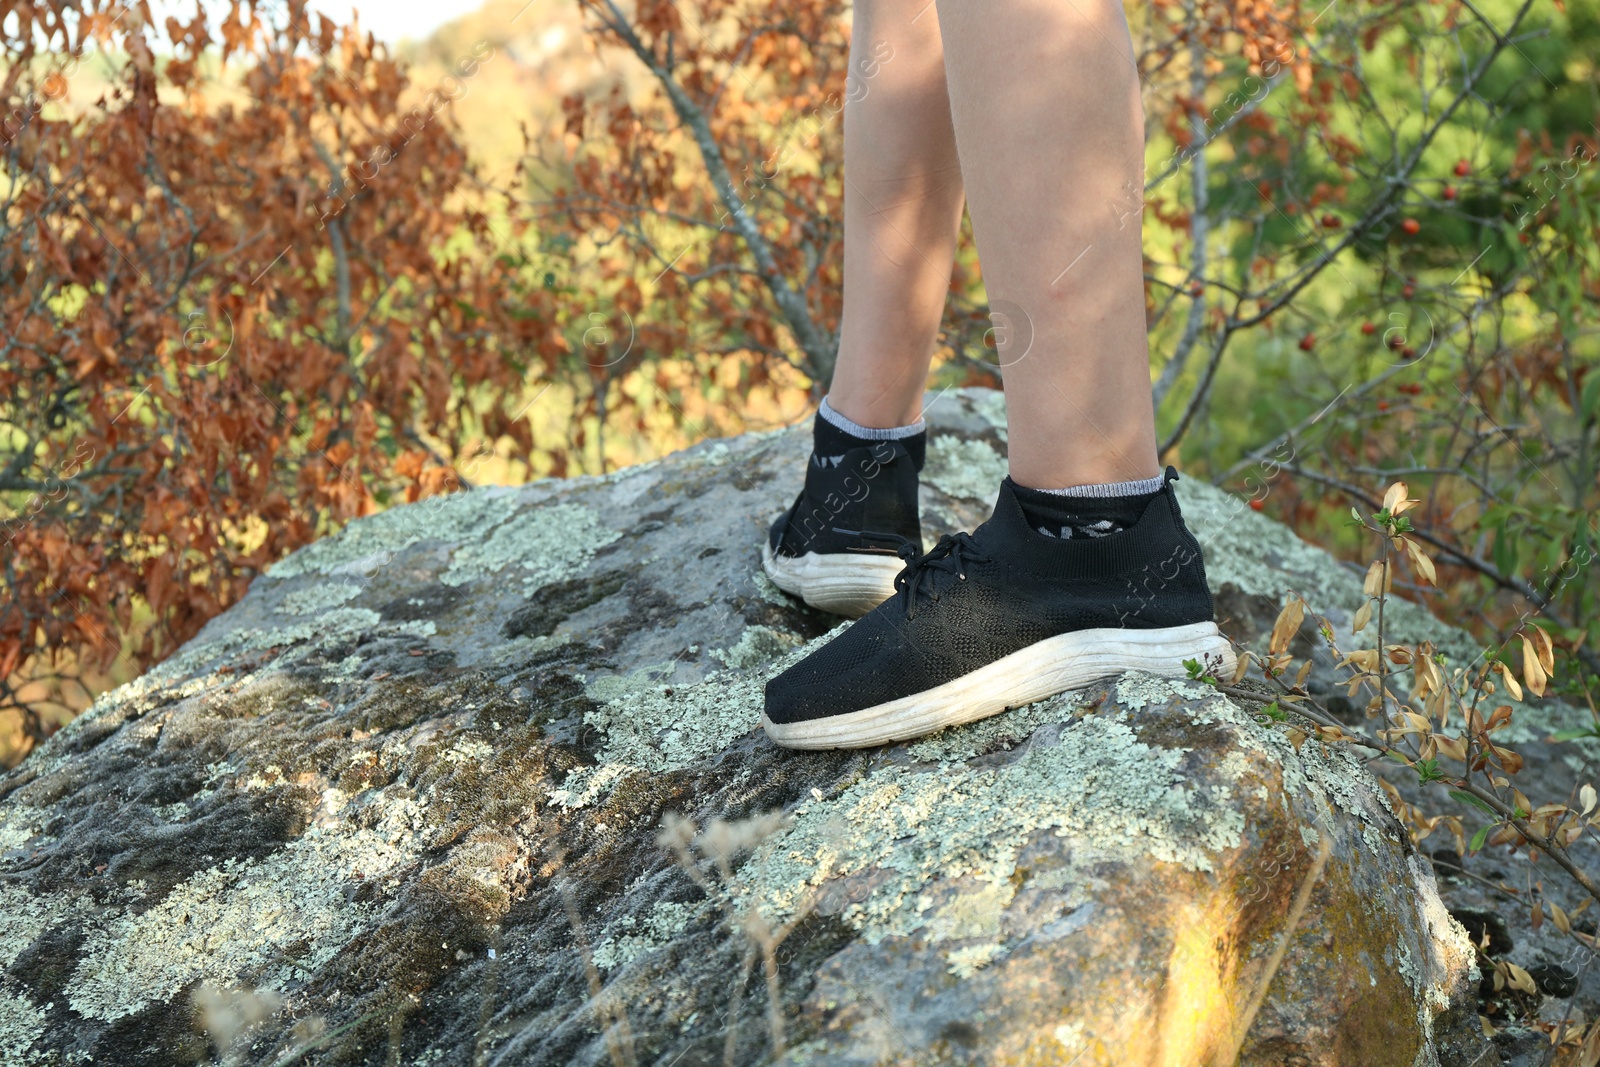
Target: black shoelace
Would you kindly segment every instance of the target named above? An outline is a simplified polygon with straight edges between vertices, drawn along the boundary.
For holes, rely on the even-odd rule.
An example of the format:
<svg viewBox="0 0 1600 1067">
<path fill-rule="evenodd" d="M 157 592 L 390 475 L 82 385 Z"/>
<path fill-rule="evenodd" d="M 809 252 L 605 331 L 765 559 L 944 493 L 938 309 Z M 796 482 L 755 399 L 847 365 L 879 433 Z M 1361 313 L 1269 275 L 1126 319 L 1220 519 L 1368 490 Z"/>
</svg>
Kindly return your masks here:
<svg viewBox="0 0 1600 1067">
<path fill-rule="evenodd" d="M 895 534 L 850 530 L 835 527 L 834 532 L 892 545 L 906 565 L 894 580 L 896 590 L 906 595 L 905 619 L 913 619 L 919 593 L 936 602 L 939 598 L 934 573 L 941 572 L 953 574 L 961 581 L 966 580 L 965 567 L 970 563 L 988 563 L 991 559 L 979 550 L 970 533 L 963 532 L 943 535 L 932 549 L 920 554 L 917 546 L 907 538 Z"/>
</svg>

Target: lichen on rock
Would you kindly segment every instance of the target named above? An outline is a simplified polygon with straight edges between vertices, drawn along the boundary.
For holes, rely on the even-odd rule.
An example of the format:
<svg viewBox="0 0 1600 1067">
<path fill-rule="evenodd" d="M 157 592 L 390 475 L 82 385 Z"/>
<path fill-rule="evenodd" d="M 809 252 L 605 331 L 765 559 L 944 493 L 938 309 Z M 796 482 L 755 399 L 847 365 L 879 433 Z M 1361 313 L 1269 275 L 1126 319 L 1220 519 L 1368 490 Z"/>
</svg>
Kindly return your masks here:
<svg viewBox="0 0 1600 1067">
<path fill-rule="evenodd" d="M 276 989 L 314 974 L 374 919 L 372 907 L 350 900 L 350 892 L 362 883 L 380 884 L 415 853 L 413 813 L 401 807 L 380 819 L 374 828 L 314 825 L 279 852 L 260 862 L 227 861 L 193 876 L 148 910 L 124 915 L 89 935 L 74 980 L 69 1003 L 84 1018 L 112 1021 L 140 1010 L 150 1002 L 170 998 L 202 978 L 228 985 L 245 979 L 257 987 Z"/>
<path fill-rule="evenodd" d="M 1032 745 L 1016 762 L 996 770 L 947 767 L 937 772 L 906 767 L 888 767 L 834 799 L 807 805 L 792 828 L 741 869 L 739 883 L 772 922 L 779 923 L 805 905 L 824 881 L 875 870 L 887 876 L 841 914 L 871 944 L 890 936 L 909 936 L 928 925 L 919 894 L 936 878 L 974 877 L 1009 898 L 1020 851 L 1033 832 L 1046 829 L 1074 841 L 1073 861 L 1084 872 L 1075 890 L 1087 894 L 1095 864 L 1146 856 L 1194 870 L 1210 871 L 1216 852 L 1235 847 L 1244 828 L 1242 813 L 1217 804 L 1213 796 L 1187 786 L 1179 772 L 1183 750 L 1154 748 L 1139 741 L 1129 725 L 1092 714 L 1061 730 L 1054 743 Z M 943 940 L 937 926 L 928 938 Z"/>
<path fill-rule="evenodd" d="M 445 585 L 462 586 L 498 573 L 506 580 L 517 581 L 525 592 L 574 574 L 592 559 L 596 551 L 620 537 L 620 532 L 605 529 L 591 509 L 579 504 L 552 504 L 518 513 L 493 528 L 483 542 L 466 544 L 454 552 L 450 568 L 438 579 Z"/>
<path fill-rule="evenodd" d="M 101 698 L 0 784 L 0 1064 L 158 1063 L 198 1067 L 224 1057 L 195 1027 L 197 990 L 235 990 L 273 1006 L 228 1063 L 600 1065 L 625 1039 L 638 1062 L 772 1061 L 770 1018 L 785 1022 L 790 1063 L 889 1063 L 911 1043 L 920 1062 L 1155 1063 L 1158 1038 L 1172 1062 L 1197 1063 L 1278 943 L 1288 947 L 1241 1064 L 1467 1065 L 1445 1054 L 1481 1041 L 1464 1003 L 1475 958 L 1365 767 L 1310 740 L 1300 748 L 1199 682 L 1132 675 L 897 746 L 853 752 L 778 751 L 759 730 L 765 681 L 830 637 L 839 624 L 780 593 L 759 570 L 761 533 L 792 495 L 809 445 L 804 427 L 713 443 L 604 477 L 462 493 L 389 509 L 288 557 L 169 661 Z M 1291 587 L 1348 607 L 1359 580 L 1260 515 L 1233 516 L 1227 497 L 1186 481 L 1180 485 L 1217 575 L 1270 599 Z M 928 526 L 980 520 L 1005 470 L 1003 400 L 988 390 L 952 390 L 929 405 Z M 695 851 L 693 875 L 660 837 L 672 814 L 701 827 L 766 826 L 725 855 Z M 1300 930 L 1285 929 L 1293 893 L 1324 843 L 1333 856 Z M 769 977 L 757 934 L 783 932 Z M 1423 615 L 1400 610 L 1395 624 L 1435 634 Z"/>
<path fill-rule="evenodd" d="M 1007 471 L 1007 461 L 989 444 L 983 440 L 931 435 L 927 446 L 926 461 L 920 476 L 923 482 L 952 497 L 965 498 L 992 499 Z"/>
</svg>

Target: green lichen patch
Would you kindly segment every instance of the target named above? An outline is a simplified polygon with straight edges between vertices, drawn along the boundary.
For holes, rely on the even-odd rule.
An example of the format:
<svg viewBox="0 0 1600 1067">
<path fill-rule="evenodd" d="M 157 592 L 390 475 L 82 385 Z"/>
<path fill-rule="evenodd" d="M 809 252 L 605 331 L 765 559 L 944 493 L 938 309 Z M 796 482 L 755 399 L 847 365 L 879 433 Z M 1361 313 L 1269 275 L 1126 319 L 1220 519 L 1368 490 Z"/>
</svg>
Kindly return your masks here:
<svg viewBox="0 0 1600 1067">
<path fill-rule="evenodd" d="M 795 826 L 740 869 L 739 886 L 772 921 L 781 921 L 806 904 L 824 880 L 877 870 L 864 899 L 848 905 L 841 914 L 870 944 L 892 935 L 908 935 L 930 924 L 919 897 L 934 879 L 970 876 L 1010 899 L 1018 854 L 1030 835 L 1045 828 L 1074 839 L 1073 862 L 1085 873 L 1097 862 L 1154 859 L 1201 871 L 1211 871 L 1216 853 L 1238 846 L 1245 822 L 1241 810 L 1221 804 L 1213 791 L 1188 786 L 1179 771 L 1185 752 L 1142 745 L 1127 724 L 1095 715 L 1062 730 L 1056 745 L 1034 745 L 1017 761 L 993 771 L 948 766 L 932 772 L 892 765 L 849 787 L 838 798 L 797 809 Z"/>
<path fill-rule="evenodd" d="M 604 678 L 591 687 L 591 696 L 604 696 L 606 703 L 585 715 L 585 724 L 603 730 L 607 740 L 600 753 L 601 762 L 627 765 L 657 774 L 682 769 L 725 748 L 733 740 L 759 727 L 767 678 L 787 668 L 830 639 L 841 627 L 796 649 L 758 673 L 716 670 L 697 683 L 681 685 L 648 682 L 651 671 L 641 671 L 628 678 Z"/>
<path fill-rule="evenodd" d="M 44 1026 L 45 1014 L 26 998 L 0 988 L 0 1064 L 4 1067 L 32 1067 L 46 1062 L 44 1054 L 33 1047 Z"/>
<path fill-rule="evenodd" d="M 474 544 L 470 542 L 455 550 L 450 567 L 440 578 L 442 584 L 460 586 L 498 574 L 503 581 L 516 582 L 526 594 L 544 585 L 569 578 L 589 562 L 599 549 L 620 538 L 620 532 L 607 529 L 592 510 L 579 504 L 553 504 L 526 508 L 492 530 L 487 538 Z"/>
<path fill-rule="evenodd" d="M 710 910 L 709 902 L 692 903 L 657 902 L 642 919 L 626 916 L 613 925 L 594 947 L 592 957 L 595 966 L 603 970 L 613 970 L 626 965 L 639 957 L 667 946 L 688 927 L 705 916 Z"/>
<path fill-rule="evenodd" d="M 0 969 L 10 966 L 22 952 L 47 930 L 58 922 L 71 908 L 69 900 L 61 896 L 38 897 L 21 887 L 0 882 Z"/>
<path fill-rule="evenodd" d="M 415 809 L 396 804 L 369 829 L 356 827 L 353 811 L 335 827 L 314 826 L 281 850 L 260 861 L 230 860 L 191 877 L 150 909 L 114 920 L 88 938 L 71 989 L 70 1006 L 86 1018 L 112 1021 L 134 1013 L 151 1003 L 167 1001 L 188 985 L 202 979 L 225 985 L 247 980 L 262 988 L 281 990 L 290 981 L 312 975 L 373 920 L 374 908 L 351 898 L 361 884 L 383 884 L 414 852 Z"/>
<path fill-rule="evenodd" d="M 0 859 L 34 842 L 40 833 L 48 815 L 44 810 L 27 805 L 11 803 L 0 804 Z"/>
<path fill-rule="evenodd" d="M 991 501 L 1008 471 L 1007 461 L 993 446 L 982 440 L 942 435 L 930 437 L 927 448 L 927 457 L 921 476 L 923 482 L 952 497 L 982 501 Z"/>
<path fill-rule="evenodd" d="M 743 630 L 737 643 L 727 649 L 713 649 L 709 654 L 732 670 L 746 670 L 773 661 L 793 651 L 801 641 L 799 637 L 788 632 L 761 625 L 750 625 Z"/>
<path fill-rule="evenodd" d="M 513 515 L 519 507 L 516 493 L 495 486 L 430 498 L 413 504 L 393 507 L 377 514 L 354 520 L 336 535 L 304 547 L 267 569 L 270 578 L 286 579 L 305 574 L 328 574 L 342 569 L 376 571 L 401 551 L 425 541 L 452 543 L 473 540 Z"/>
<path fill-rule="evenodd" d="M 315 615 L 339 606 L 361 594 L 363 586 L 355 582 L 339 581 L 317 582 L 319 583 L 286 595 L 277 610 L 280 614 L 295 615 Z"/>
<path fill-rule="evenodd" d="M 917 761 L 943 763 L 968 761 L 999 748 L 1009 748 L 1025 740 L 1046 723 L 1066 721 L 1077 713 L 1082 705 L 1082 694 L 1068 693 L 1057 698 L 1033 703 L 970 724 L 945 729 L 907 745 L 908 754 Z"/>
</svg>

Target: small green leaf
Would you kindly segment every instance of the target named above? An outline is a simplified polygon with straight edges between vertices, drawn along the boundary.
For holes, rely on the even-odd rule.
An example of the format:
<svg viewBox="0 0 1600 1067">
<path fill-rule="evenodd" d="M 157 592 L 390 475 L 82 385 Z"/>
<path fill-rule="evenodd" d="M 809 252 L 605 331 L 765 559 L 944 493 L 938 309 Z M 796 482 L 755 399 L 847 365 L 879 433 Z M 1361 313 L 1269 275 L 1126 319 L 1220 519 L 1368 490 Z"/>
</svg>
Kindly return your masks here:
<svg viewBox="0 0 1600 1067">
<path fill-rule="evenodd" d="M 1481 828 L 1473 837 L 1470 844 L 1470 850 L 1476 852 L 1483 848 L 1490 830 L 1489 825 Z"/>
<path fill-rule="evenodd" d="M 1593 738 L 1600 737 L 1600 729 L 1593 727 L 1588 727 L 1579 729 L 1560 731 L 1552 735 L 1552 741 L 1563 742 L 1586 738 Z"/>
<path fill-rule="evenodd" d="M 1419 784 L 1425 784 L 1432 781 L 1442 780 L 1444 776 L 1439 769 L 1437 759 L 1430 759 L 1419 762 L 1415 765 L 1419 778 Z"/>
<path fill-rule="evenodd" d="M 1452 790 L 1448 793 L 1452 798 L 1476 807 L 1488 814 L 1495 815 L 1494 809 L 1476 795 L 1460 790 Z"/>
</svg>

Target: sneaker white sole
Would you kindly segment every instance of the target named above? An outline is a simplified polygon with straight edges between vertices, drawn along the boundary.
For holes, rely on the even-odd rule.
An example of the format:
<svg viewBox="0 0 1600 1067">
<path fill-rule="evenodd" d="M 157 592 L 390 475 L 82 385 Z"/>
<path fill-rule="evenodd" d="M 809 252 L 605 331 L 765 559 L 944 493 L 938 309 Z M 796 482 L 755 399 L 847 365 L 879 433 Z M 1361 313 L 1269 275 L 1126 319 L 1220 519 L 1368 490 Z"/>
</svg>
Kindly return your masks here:
<svg viewBox="0 0 1600 1067">
<path fill-rule="evenodd" d="M 894 580 L 906 564 L 899 557 L 866 553 L 809 553 L 795 558 L 774 554 L 769 544 L 763 544 L 763 568 L 768 577 L 781 589 L 802 599 L 812 607 L 850 617 L 857 617 L 871 610 L 894 594 Z"/>
<path fill-rule="evenodd" d="M 1186 677 L 1183 660 L 1222 659 L 1218 675 L 1230 676 L 1236 661 L 1231 645 L 1212 621 L 1177 627 L 1143 630 L 1107 628 L 1078 631 L 1043 640 L 933 689 L 854 712 L 787 724 L 772 723 L 763 712 L 762 723 L 767 735 L 779 746 L 796 749 L 826 749 L 868 747 L 917 737 L 943 728 L 975 721 L 1064 692 L 1084 688 L 1100 679 L 1136 670 L 1169 677 Z"/>
</svg>

